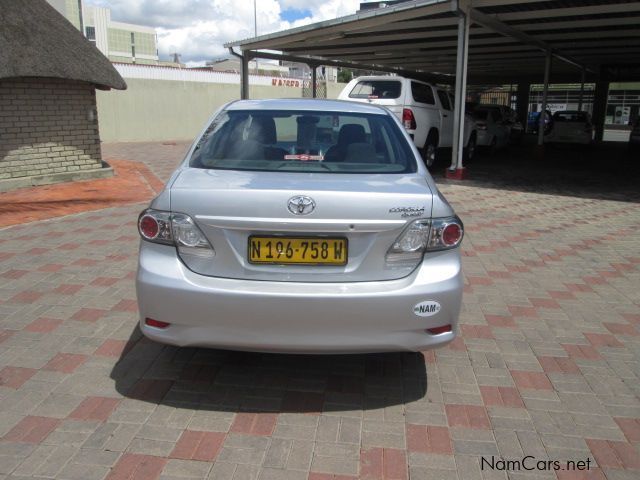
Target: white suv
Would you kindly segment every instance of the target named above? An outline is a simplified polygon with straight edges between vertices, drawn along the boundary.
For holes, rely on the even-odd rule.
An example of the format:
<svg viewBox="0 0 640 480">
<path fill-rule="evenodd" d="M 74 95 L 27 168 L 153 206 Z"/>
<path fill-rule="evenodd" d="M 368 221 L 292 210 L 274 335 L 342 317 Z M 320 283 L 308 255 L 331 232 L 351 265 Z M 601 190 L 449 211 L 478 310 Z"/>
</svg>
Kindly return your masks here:
<svg viewBox="0 0 640 480">
<path fill-rule="evenodd" d="M 344 100 L 371 103 L 387 107 L 398 117 L 420 151 L 427 166 L 431 167 L 434 163 L 437 148 L 451 147 L 453 142 L 454 98 L 449 92 L 436 86 L 418 80 L 396 76 L 363 76 L 351 80 L 337 98 Z M 475 152 L 477 137 L 474 120 L 466 114 L 464 127 L 465 139 L 465 160 L 471 159 Z"/>
</svg>

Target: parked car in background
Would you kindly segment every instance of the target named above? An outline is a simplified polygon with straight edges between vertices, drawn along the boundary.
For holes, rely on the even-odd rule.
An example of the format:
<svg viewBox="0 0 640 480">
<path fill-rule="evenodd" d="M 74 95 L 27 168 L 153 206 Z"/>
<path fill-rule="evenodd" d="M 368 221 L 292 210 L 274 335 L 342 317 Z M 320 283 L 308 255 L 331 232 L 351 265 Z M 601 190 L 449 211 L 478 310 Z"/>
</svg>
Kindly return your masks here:
<svg viewBox="0 0 640 480">
<path fill-rule="evenodd" d="M 455 338 L 463 288 L 460 247 L 464 226 L 436 186 L 401 123 L 389 110 L 373 105 L 311 99 L 241 100 L 226 105 L 215 113 L 161 193 L 137 219 L 141 241 L 136 285 L 142 333 L 155 341 L 181 346 L 199 346 L 256 351 L 330 353 L 417 351 L 442 346 Z"/>
<path fill-rule="evenodd" d="M 511 124 L 503 116 L 499 107 L 478 105 L 473 111 L 472 115 L 476 123 L 477 135 L 477 144 L 479 148 L 483 148 L 491 154 L 497 150 L 505 147 L 509 145 L 511 136 Z"/>
<path fill-rule="evenodd" d="M 433 166 L 437 149 L 451 147 L 453 142 L 454 96 L 445 90 L 422 81 L 398 76 L 366 76 L 356 78 L 347 84 L 337 98 L 343 100 L 374 104 L 386 107 L 398 117 L 420 151 L 427 167 Z M 477 135 L 474 122 L 471 116 L 466 116 L 464 130 L 464 156 L 466 161 L 472 159 L 476 151 Z"/>
<path fill-rule="evenodd" d="M 545 143 L 559 143 L 582 144 L 584 145 L 593 143 L 594 137 L 594 127 L 589 113 L 582 111 L 565 110 L 555 112 L 552 117 L 553 123 L 553 127 L 550 131 L 544 138 Z"/>
<path fill-rule="evenodd" d="M 529 112 L 527 126 L 527 131 L 534 134 L 537 134 L 539 125 L 540 112 Z M 544 135 L 548 134 L 553 126 L 552 114 L 551 111 L 547 110 L 546 109 L 544 119 Z"/>
<path fill-rule="evenodd" d="M 638 116 L 633 124 L 633 128 L 630 134 L 629 143 L 629 151 L 640 153 L 640 116 Z"/>
<path fill-rule="evenodd" d="M 520 144 L 525 134 L 525 130 L 524 126 L 517 116 L 517 112 L 513 109 L 505 105 L 487 104 L 476 104 L 468 101 L 466 107 L 469 113 L 473 114 L 474 110 L 479 108 L 484 109 L 496 109 L 499 113 L 499 118 L 498 122 L 500 122 L 504 125 L 509 127 L 509 143 L 514 144 Z M 476 127 L 478 129 L 477 124 Z"/>
</svg>

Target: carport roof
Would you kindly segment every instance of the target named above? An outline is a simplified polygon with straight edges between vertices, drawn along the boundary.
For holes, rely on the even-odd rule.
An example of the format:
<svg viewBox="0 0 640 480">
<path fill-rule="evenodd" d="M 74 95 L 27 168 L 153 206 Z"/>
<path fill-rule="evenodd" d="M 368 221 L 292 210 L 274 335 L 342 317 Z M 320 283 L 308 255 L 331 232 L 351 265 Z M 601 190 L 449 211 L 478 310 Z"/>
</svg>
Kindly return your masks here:
<svg viewBox="0 0 640 480">
<path fill-rule="evenodd" d="M 551 1 L 529 0 L 414 0 L 387 7 L 362 11 L 352 15 L 271 34 L 228 43 L 227 47 L 238 46 L 242 51 L 271 50 L 281 51 L 292 60 L 412 74 L 451 82 L 456 68 L 458 9 L 468 8 L 471 20 L 468 67 L 469 83 L 516 83 L 520 81 L 542 82 L 546 51 L 551 50 L 555 57 L 564 61 L 553 61 L 551 80 L 555 82 L 578 81 L 582 67 L 586 68 L 588 79 L 594 79 L 598 73 L 620 81 L 640 79 L 640 0 L 561 0 Z"/>
</svg>

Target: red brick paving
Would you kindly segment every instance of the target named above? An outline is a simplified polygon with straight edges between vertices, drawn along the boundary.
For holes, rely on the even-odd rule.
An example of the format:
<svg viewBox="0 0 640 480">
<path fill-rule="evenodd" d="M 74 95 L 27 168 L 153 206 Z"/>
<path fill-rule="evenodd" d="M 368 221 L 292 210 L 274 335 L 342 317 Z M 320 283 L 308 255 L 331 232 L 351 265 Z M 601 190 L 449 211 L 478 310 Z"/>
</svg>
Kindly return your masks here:
<svg viewBox="0 0 640 480">
<path fill-rule="evenodd" d="M 170 458 L 189 460 L 205 461 L 210 462 L 215 460 L 225 440 L 226 434 L 218 432 L 190 431 L 188 430 L 183 432 L 175 447 L 171 453 Z"/>
<path fill-rule="evenodd" d="M 477 429 L 490 429 L 491 427 L 489 419 L 485 408 L 481 406 L 473 405 L 467 405 L 447 404 L 445 407 L 449 427 L 457 427 Z"/>
<path fill-rule="evenodd" d="M 6 192 L 0 192 L 0 227 L 24 223 L 82 212 L 146 201 L 154 197 L 163 187 L 162 182 L 143 164 L 126 160 L 112 160 L 108 160 L 115 171 L 115 176 L 110 178 L 57 184 L 44 186 L 24 188 Z"/>
<path fill-rule="evenodd" d="M 95 322 L 107 313 L 106 310 L 99 309 L 95 308 L 81 308 L 80 310 L 71 316 L 71 319 L 74 320 L 86 322 Z"/>
<path fill-rule="evenodd" d="M 49 333 L 55 330 L 62 322 L 63 320 L 43 317 L 34 321 L 24 328 L 25 330 L 36 333 Z"/>
<path fill-rule="evenodd" d="M 403 480 L 407 479 L 406 455 L 404 451 L 390 448 L 372 448 L 361 451 L 360 470 L 360 480 Z"/>
<path fill-rule="evenodd" d="M 167 461 L 166 459 L 155 456 L 137 454 L 125 453 L 119 460 L 105 480 L 155 480 L 159 477 Z"/>
<path fill-rule="evenodd" d="M 623 432 L 625 436 L 629 442 L 640 442 L 640 419 L 634 418 L 624 418 L 621 417 L 617 418 L 613 418 Z"/>
<path fill-rule="evenodd" d="M 622 442 L 592 439 L 587 439 L 586 442 L 599 467 L 605 467 L 631 469 L 640 469 L 640 455 L 638 455 L 638 450 L 628 443 Z"/>
<path fill-rule="evenodd" d="M 230 431 L 236 433 L 244 433 L 254 435 L 261 435 L 270 436 L 274 431 L 277 419 L 277 415 L 273 414 L 259 413 L 243 413 L 241 412 L 236 414 L 234 422 L 231 426 Z"/>
<path fill-rule="evenodd" d="M 24 418 L 3 437 L 3 440 L 10 442 L 38 444 L 44 440 L 52 431 L 56 429 L 60 421 L 59 419 L 37 416 L 28 416 Z"/>
<path fill-rule="evenodd" d="M 524 403 L 517 389 L 512 387 L 479 386 L 480 390 L 485 406 L 499 406 L 521 408 L 525 407 Z"/>
<path fill-rule="evenodd" d="M 525 389 L 544 390 L 553 390 L 552 384 L 544 373 L 512 370 L 510 372 L 517 387 L 521 390 Z"/>
<path fill-rule="evenodd" d="M 573 360 L 569 358 L 561 357 L 538 357 L 539 362 L 546 374 L 547 373 L 556 373 L 579 374 L 580 370 Z"/>
<path fill-rule="evenodd" d="M 123 340 L 107 339 L 94 353 L 95 355 L 113 357 L 119 357 L 124 354 L 133 347 L 133 343 Z"/>
<path fill-rule="evenodd" d="M 99 397 L 88 397 L 81 402 L 81 403 L 69 416 L 69 418 L 80 420 L 95 420 L 103 422 L 107 420 L 120 402 L 120 400 L 115 398 Z"/>
<path fill-rule="evenodd" d="M 42 369 L 56 371 L 63 373 L 72 373 L 81 365 L 86 361 L 88 355 L 65 353 L 58 353 L 55 357 L 50 360 Z"/>
<path fill-rule="evenodd" d="M 453 453 L 449 431 L 447 427 L 437 426 L 420 425 L 406 424 L 407 447 L 410 452 L 416 452 L 447 455 L 452 455 Z"/>
<path fill-rule="evenodd" d="M 37 369 L 19 367 L 5 366 L 0 372 L 0 386 L 16 389 L 20 388 L 24 383 L 37 373 Z"/>
<path fill-rule="evenodd" d="M 2 468 L 33 469 L 33 457 L 5 460 L 5 456 L 44 442 L 48 453 L 58 448 L 78 459 L 83 448 L 108 466 L 82 466 L 88 477 L 159 478 L 165 466 L 205 469 L 207 461 L 249 478 L 280 473 L 265 461 L 279 451 L 282 476 L 315 480 L 407 479 L 411 462 L 412 478 L 468 477 L 465 466 L 478 459 L 467 451 L 487 451 L 511 459 L 514 451 L 566 459 L 568 446 L 586 443 L 603 465 L 588 472 L 557 472 L 558 479 L 636 478 L 639 470 L 636 459 L 640 445 L 636 353 L 640 336 L 640 312 L 634 287 L 640 267 L 633 236 L 640 230 L 640 203 L 554 195 L 480 187 L 464 183 L 440 185 L 468 226 L 463 254 L 466 276 L 459 338 L 445 348 L 416 355 L 377 355 L 317 357 L 237 354 L 208 349 L 165 347 L 139 337 L 134 289 L 139 204 L 13 227 L 0 232 L 0 385 Z M 171 166 L 161 158 L 174 147 L 131 146 L 154 173 L 165 180 L 180 156 L 177 148 Z M 319 443 L 352 457 L 331 459 L 346 475 L 310 472 Z M 96 208 L 104 192 L 81 208 Z M 80 403 L 70 411 L 67 403 L 72 397 Z M 277 423 L 280 412 L 288 416 L 286 424 Z M 146 181 L 141 168 L 135 167 L 137 178 Z M 60 471 L 48 474 L 48 478 L 64 478 Z"/>
</svg>

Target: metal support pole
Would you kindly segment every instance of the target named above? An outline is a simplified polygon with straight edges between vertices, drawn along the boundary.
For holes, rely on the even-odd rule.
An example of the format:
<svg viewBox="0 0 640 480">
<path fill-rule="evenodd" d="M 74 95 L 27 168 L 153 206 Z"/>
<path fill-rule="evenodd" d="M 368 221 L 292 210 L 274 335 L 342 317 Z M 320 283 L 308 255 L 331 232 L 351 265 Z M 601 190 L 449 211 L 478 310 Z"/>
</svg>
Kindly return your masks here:
<svg viewBox="0 0 640 480">
<path fill-rule="evenodd" d="M 247 55 L 243 54 L 241 58 L 241 99 L 249 99 L 249 59 Z"/>
<path fill-rule="evenodd" d="M 454 117 L 452 151 L 452 162 L 450 168 L 451 171 L 458 170 L 461 172 L 463 168 L 464 136 L 465 110 L 468 53 L 469 31 L 469 20 L 468 13 L 458 9 L 459 18 L 458 23 L 457 57 L 455 87 L 455 94 Z"/>
<path fill-rule="evenodd" d="M 547 103 L 549 83 L 552 57 L 551 52 L 547 51 L 545 66 L 544 76 L 543 95 L 540 115 L 538 121 L 538 145 L 542 146 L 544 142 L 544 131 Z"/>
<path fill-rule="evenodd" d="M 602 75 L 601 75 L 595 86 L 592 117 L 592 120 L 596 130 L 595 139 L 596 142 L 602 142 L 604 134 L 604 126 L 606 115 L 608 97 L 609 83 L 607 80 L 602 80 Z"/>
<path fill-rule="evenodd" d="M 522 124 L 526 128 L 528 124 L 529 100 L 530 92 L 530 83 L 521 82 L 517 85 L 516 102 L 516 106 L 517 116 L 519 120 Z"/>
<path fill-rule="evenodd" d="M 578 110 L 579 111 L 581 111 L 583 107 L 583 102 L 584 90 L 585 82 L 586 70 L 583 68 L 581 71 L 581 86 L 579 95 Z"/>
<path fill-rule="evenodd" d="M 241 99 L 249 99 L 249 69 L 248 65 L 250 56 L 250 52 L 248 51 L 244 52 L 241 54 L 236 53 L 233 49 L 233 47 L 228 48 L 230 54 L 240 59 L 240 95 Z"/>
<path fill-rule="evenodd" d="M 311 67 L 312 79 L 311 78 L 312 84 L 312 98 L 317 98 L 317 65 L 308 65 Z"/>
</svg>

